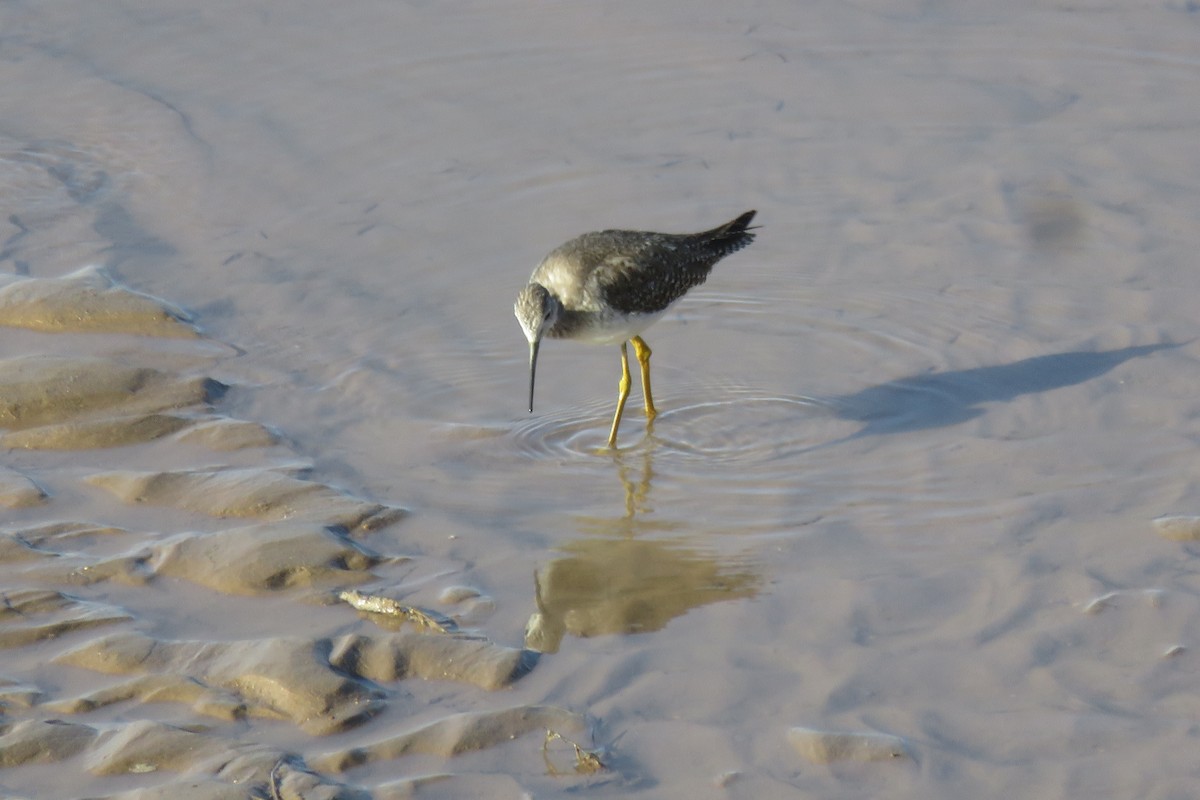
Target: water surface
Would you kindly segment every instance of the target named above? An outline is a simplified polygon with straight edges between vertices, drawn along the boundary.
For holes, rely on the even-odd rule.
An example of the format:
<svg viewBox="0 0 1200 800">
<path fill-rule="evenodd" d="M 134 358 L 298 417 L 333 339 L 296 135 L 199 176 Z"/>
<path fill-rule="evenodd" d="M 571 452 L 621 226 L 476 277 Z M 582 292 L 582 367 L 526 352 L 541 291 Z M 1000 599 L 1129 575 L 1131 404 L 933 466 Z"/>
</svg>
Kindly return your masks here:
<svg viewBox="0 0 1200 800">
<path fill-rule="evenodd" d="M 1200 208 L 1200 58 L 1190 4 L 862 4 L 430 4 L 163 3 L 9 4 L 0 9 L 2 271 L 52 279 L 96 263 L 125 285 L 185 308 L 205 338 L 170 342 L 123 334 L 4 332 L 0 357 L 52 353 L 120 358 L 228 383 L 215 410 L 276 432 L 275 444 L 221 452 L 169 440 L 75 452 L 8 449 L 2 463 L 47 491 L 45 503 L 3 511 L 7 531 L 68 519 L 125 529 L 76 539 L 80 558 L 134 557 L 188 532 L 218 532 L 242 525 L 187 505 L 122 504 L 96 486 L 96 472 L 304 467 L 306 479 L 410 514 L 349 544 L 303 535 L 304 548 L 335 547 L 328 587 L 276 582 L 252 597 L 190 571 L 72 586 L 17 559 L 2 565 L 8 593 L 39 586 L 120 610 L 103 630 L 222 644 L 283 635 L 314 641 L 377 629 L 340 606 L 319 603 L 365 546 L 378 556 L 366 588 L 454 615 L 499 647 L 522 648 L 531 617 L 543 657 L 501 692 L 435 680 L 379 681 L 376 716 L 337 734 L 314 733 L 287 719 L 212 719 L 191 702 L 122 703 L 66 714 L 54 703 L 101 689 L 117 679 L 54 659 L 99 635 L 91 628 L 7 649 L 1 676 L 34 699 L 4 706 L 5 722 L 58 719 L 119 733 L 147 720 L 210 728 L 217 741 L 273 748 L 314 766 L 335 749 L 370 745 L 454 714 L 544 703 L 590 716 L 611 768 L 600 776 L 547 776 L 538 732 L 453 758 L 430 753 L 369 762 L 335 779 L 386 798 L 415 775 L 450 773 L 417 796 L 765 797 L 1186 796 L 1197 781 L 1194 682 L 1200 599 L 1195 546 L 1158 537 L 1153 517 L 1197 513 L 1196 208 Z M 659 418 L 646 430 L 635 387 L 616 452 L 603 452 L 619 374 L 618 349 L 549 342 L 541 351 L 536 413 L 526 413 L 527 350 L 510 305 L 538 259 L 564 239 L 614 226 L 680 232 L 708 228 L 753 207 L 763 229 L 650 331 Z M 198 762 L 95 777 L 95 749 L 0 771 L 4 794 L 52 798 L 148 791 L 190 775 L 230 782 Z M 910 756 L 891 763 L 812 765 L 787 743 L 790 726 L 902 736 Z"/>
</svg>

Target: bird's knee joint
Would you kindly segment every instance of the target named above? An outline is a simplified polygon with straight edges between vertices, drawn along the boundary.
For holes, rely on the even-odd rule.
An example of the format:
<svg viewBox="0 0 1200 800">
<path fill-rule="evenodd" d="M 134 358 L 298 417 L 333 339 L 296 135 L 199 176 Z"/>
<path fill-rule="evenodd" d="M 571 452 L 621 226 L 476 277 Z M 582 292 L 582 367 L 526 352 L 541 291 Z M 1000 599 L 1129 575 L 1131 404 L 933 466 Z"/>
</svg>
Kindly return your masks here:
<svg viewBox="0 0 1200 800">
<path fill-rule="evenodd" d="M 638 359 L 643 362 L 647 361 L 652 354 L 651 348 L 639 337 L 635 337 L 631 340 L 634 345 L 635 353 Z"/>
</svg>

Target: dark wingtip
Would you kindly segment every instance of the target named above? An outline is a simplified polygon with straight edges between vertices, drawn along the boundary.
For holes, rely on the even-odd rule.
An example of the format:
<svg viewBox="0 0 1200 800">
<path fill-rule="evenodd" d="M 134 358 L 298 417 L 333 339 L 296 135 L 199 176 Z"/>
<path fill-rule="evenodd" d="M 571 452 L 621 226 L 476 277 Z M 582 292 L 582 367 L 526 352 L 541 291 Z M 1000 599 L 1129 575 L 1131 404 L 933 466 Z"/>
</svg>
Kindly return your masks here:
<svg viewBox="0 0 1200 800">
<path fill-rule="evenodd" d="M 724 248 L 721 255 L 727 255 L 748 245 L 755 239 L 755 230 L 762 226 L 750 226 L 749 223 L 754 219 L 757 210 L 748 210 L 733 220 L 703 235 L 712 243 Z"/>
<path fill-rule="evenodd" d="M 749 224 L 758 212 L 755 210 L 748 210 L 739 216 L 734 220 L 733 224 L 739 226 L 744 226 Z"/>
<path fill-rule="evenodd" d="M 757 212 L 756 210 L 750 210 L 745 212 L 729 223 L 726 227 L 729 232 L 739 232 L 756 229 L 762 226 L 755 226 L 750 229 L 749 224 L 754 218 Z"/>
</svg>

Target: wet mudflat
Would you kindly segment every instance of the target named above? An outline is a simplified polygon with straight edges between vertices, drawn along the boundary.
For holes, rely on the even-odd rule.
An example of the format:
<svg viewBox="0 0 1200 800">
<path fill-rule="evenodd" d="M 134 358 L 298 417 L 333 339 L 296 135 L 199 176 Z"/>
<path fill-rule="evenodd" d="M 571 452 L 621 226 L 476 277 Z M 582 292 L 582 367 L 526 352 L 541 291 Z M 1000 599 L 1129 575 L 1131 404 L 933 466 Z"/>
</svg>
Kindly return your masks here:
<svg viewBox="0 0 1200 800">
<path fill-rule="evenodd" d="M 0 794 L 16 797 L 740 797 L 1187 796 L 1198 781 L 1194 652 L 1200 627 L 1196 313 L 1200 59 L 1189 5 L 1059 7 L 1047 5 L 633 6 L 209 5 L 101 3 L 1 9 L 0 240 Z M 616 452 L 603 452 L 619 374 L 618 350 L 549 341 L 539 359 L 537 413 L 525 413 L 527 350 L 510 305 L 538 258 L 576 233 L 608 227 L 696 231 L 757 207 L 760 236 L 650 330 L 659 418 L 647 429 L 635 388 Z"/>
</svg>

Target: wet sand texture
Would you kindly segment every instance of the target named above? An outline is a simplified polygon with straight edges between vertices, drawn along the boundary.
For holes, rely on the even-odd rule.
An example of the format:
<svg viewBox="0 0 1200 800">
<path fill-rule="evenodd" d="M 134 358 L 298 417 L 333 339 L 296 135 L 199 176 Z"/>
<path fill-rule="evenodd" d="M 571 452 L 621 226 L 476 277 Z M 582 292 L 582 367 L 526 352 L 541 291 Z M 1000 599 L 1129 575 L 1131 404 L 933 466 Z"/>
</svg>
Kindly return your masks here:
<svg viewBox="0 0 1200 800">
<path fill-rule="evenodd" d="M 337 528 L 312 523 L 286 522 L 250 526 L 204 534 L 185 534 L 155 546 L 154 552 L 147 562 L 156 574 L 180 578 L 227 594 L 258 594 L 290 589 L 326 587 L 367 582 L 380 578 L 370 569 L 385 560 L 383 556 L 349 539 Z"/>
<path fill-rule="evenodd" d="M 1165 538 L 1177 541 L 1191 541 L 1200 540 L 1200 516 L 1163 516 L 1154 520 L 1153 524 L 1158 533 Z"/>
<path fill-rule="evenodd" d="M 788 740 L 799 754 L 812 763 L 825 764 L 841 761 L 876 761 L 903 758 L 908 754 L 903 741 L 900 737 L 877 733 L 825 731 L 802 727 L 794 727 L 788 730 Z"/>
<path fill-rule="evenodd" d="M 75 552 L 52 536 L 35 546 L 30 541 L 38 529 L 0 531 L 0 553 L 4 562 L 39 562 L 28 574 L 71 585 L 84 586 L 110 580 L 128 584 L 145 584 L 161 576 L 181 579 L 229 595 L 249 595 L 359 583 L 380 579 L 370 568 L 383 562 L 400 563 L 404 558 L 386 558 L 347 538 L 340 527 L 288 522 L 257 525 L 208 533 L 193 532 L 174 535 L 126 555 L 99 559 Z"/>
<path fill-rule="evenodd" d="M 182 376 L 145 366 L 131 365 L 122 360 L 96 357 L 78 357 L 45 354 L 0 360 L 0 427 L 18 430 L 114 416 L 121 418 L 192 406 L 206 406 L 220 396 L 226 387 L 210 378 Z"/>
<path fill-rule="evenodd" d="M 365 798 L 369 795 L 308 770 L 301 756 L 145 719 L 93 727 L 59 719 L 54 715 L 95 713 L 119 703 L 186 704 L 194 714 L 229 721 L 259 718 L 285 721 L 314 736 L 362 725 L 385 707 L 388 683 L 416 679 L 458 682 L 475 690 L 502 690 L 536 666 L 537 653 L 495 644 L 477 633 L 460 631 L 449 617 L 436 633 L 403 623 L 399 631 L 335 636 L 272 636 L 224 641 L 158 638 L 127 628 L 137 622 L 137 592 L 176 579 L 226 597 L 280 595 L 310 607 L 332 605 L 341 587 L 387 581 L 384 572 L 414 561 L 410 556 L 384 553 L 355 539 L 400 521 L 406 512 L 395 505 L 368 501 L 282 467 L 265 465 L 155 470 L 91 469 L 72 477 L 129 506 L 155 510 L 163 531 L 151 536 L 133 529 L 96 522 L 27 518 L 0 529 L 0 568 L 3 572 L 0 647 L 9 652 L 62 638 L 63 644 L 51 660 L 57 667 L 120 676 L 65 697 L 19 681 L 0 681 L 0 766 L 18 766 L 81 759 L 92 775 L 183 773 L 185 782 L 158 779 L 117 797 L 206 799 L 253 796 Z M 154 446 L 172 458 L 189 457 L 189 445 L 228 452 L 279 447 L 281 438 L 259 423 L 222 416 L 216 409 L 229 387 L 206 376 L 160 366 L 173 359 L 125 344 L 120 356 L 71 354 L 68 336 L 67 351 L 0 359 L 0 445 L 28 451 L 97 451 L 102 459 L 122 448 Z M 0 292 L 0 324 L 46 331 L 96 335 L 118 332 L 194 338 L 183 311 L 112 283 L 102 271 L 88 268 L 61 279 L 8 279 Z M 520 706 L 446 717 L 407 733 L 320 757 L 331 769 L 414 753 L 446 756 L 499 745 L 549 724 L 574 731 L 581 725 L 579 715 L 548 706 Z M 0 506 L 55 510 L 55 499 L 31 475 L 64 480 L 53 468 L 31 474 L 0 468 Z M 251 520 L 248 526 L 169 533 L 181 515 Z M 72 595 L 107 584 L 122 588 L 131 608 Z M 394 782 L 375 796 L 404 795 L 426 782 L 454 782 L 453 774 Z M 477 598 L 479 591 L 455 585 L 446 602 Z M 349 624 L 360 617 L 349 605 L 338 604 Z"/>
<path fill-rule="evenodd" d="M 536 665 L 536 655 L 526 650 L 500 646 L 480 638 L 424 633 L 399 633 L 373 636 L 350 635 L 334 641 L 329 661 L 345 671 L 377 681 L 388 682 L 412 677 L 465 682 L 484 689 L 495 690 L 507 686 L 527 673 Z"/>
<path fill-rule="evenodd" d="M 94 776 L 148 774 L 164 771 L 188 774 L 188 779 L 115 795 L 128 800 L 154 798 L 195 798 L 199 800 L 246 799 L 248 787 L 284 789 L 283 798 L 363 798 L 367 795 L 303 768 L 299 761 L 278 750 L 152 721 L 134 721 L 118 728 L 98 727 L 58 720 L 24 720 L 0 728 L 0 766 L 61 762 L 82 754 L 88 772 Z"/>
<path fill-rule="evenodd" d="M 256 468 L 221 470 L 191 470 L 155 472 L 119 471 L 90 475 L 88 482 L 112 493 L 125 503 L 164 505 L 218 517 L 239 517 L 269 520 L 316 520 L 344 526 L 348 529 L 370 531 L 390 524 L 403 516 L 403 509 L 354 498 L 321 483 L 292 477 L 275 471 Z"/>
<path fill-rule="evenodd" d="M 60 637 L 72 632 L 130 621 L 134 617 L 124 610 L 93 601 L 80 600 L 54 590 L 29 588 L 8 590 L 4 594 L 4 604 L 0 611 L 0 648 L 13 648 Z M 12 563 L 6 557 L 3 563 Z"/>
<path fill-rule="evenodd" d="M 30 719 L 7 724 L 0 734 L 0 765 L 10 767 L 28 764 L 61 761 L 77 754 L 91 745 L 96 735 L 95 731 L 87 726 L 55 720 L 34 720 Z"/>
<path fill-rule="evenodd" d="M 405 734 L 377 742 L 367 747 L 349 749 L 314 758 L 311 765 L 318 770 L 339 773 L 360 765 L 382 760 L 394 759 L 413 754 L 422 754 L 449 757 L 476 750 L 485 749 L 532 732 L 549 730 L 571 732 L 584 730 L 586 723 L 583 716 L 554 706 L 522 706 L 499 710 L 466 713 L 449 716 Z"/>
<path fill-rule="evenodd" d="M 183 443 L 200 445 L 214 450 L 237 450 L 245 448 L 266 447 L 280 443 L 278 435 L 267 427 L 255 422 L 218 416 L 193 418 L 190 425 L 183 429 L 177 438 Z"/>
<path fill-rule="evenodd" d="M 189 702 L 198 713 L 228 719 L 256 716 L 287 720 L 313 734 L 331 733 L 359 723 L 381 708 L 379 693 L 353 677 L 336 672 L 322 653 L 329 645 L 302 639 L 226 642 L 164 641 L 131 632 L 109 635 L 57 657 L 56 662 L 109 674 L 138 676 L 128 681 L 79 697 L 46 704 L 50 708 L 65 713 L 78 713 L 132 699 L 148 702 Z"/>
<path fill-rule="evenodd" d="M 128 358 L 40 354 L 0 360 L 0 430 L 0 445 L 10 448 L 60 450 L 95 449 L 141 443 L 176 434 L 181 441 L 221 451 L 270 446 L 279 438 L 260 424 L 211 414 L 212 407 L 229 388 L 211 378 L 131 363 Z"/>
<path fill-rule="evenodd" d="M 29 507 L 38 505 L 46 501 L 46 494 L 33 480 L 19 472 L 0 466 L 0 506 L 12 509 Z"/>
<path fill-rule="evenodd" d="M 103 268 L 89 266 L 67 276 L 47 279 L 0 275 L 0 325 L 49 332 L 108 332 L 170 337 L 196 337 L 197 332 L 184 312 L 158 299 L 136 292 L 113 281 Z"/>
<path fill-rule="evenodd" d="M 500 787 L 516 788 L 500 776 L 484 776 L 482 784 L 450 773 L 428 774 L 379 786 L 371 793 L 349 786 L 320 773 L 335 773 L 382 758 L 399 758 L 407 754 L 431 754 L 446 757 L 502 744 L 512 738 L 553 726 L 564 731 L 579 729 L 583 719 L 564 710 L 543 705 L 457 715 L 369 747 L 338 751 L 315 757 L 309 766 L 285 752 L 259 744 L 238 741 L 152 721 L 135 721 L 118 729 L 98 728 L 74 722 L 31 720 L 17 722 L 0 729 L 0 766 L 8 767 L 39 763 L 56 763 L 82 755 L 89 773 L 96 776 L 146 774 L 162 771 L 184 773 L 188 779 L 111 796 L 128 800 L 169 799 L 224 800 L 228 798 L 269 797 L 341 800 L 361 800 L 409 797 L 423 785 L 444 784 L 470 792 L 462 796 L 480 796 L 480 790 L 494 792 Z"/>
</svg>

